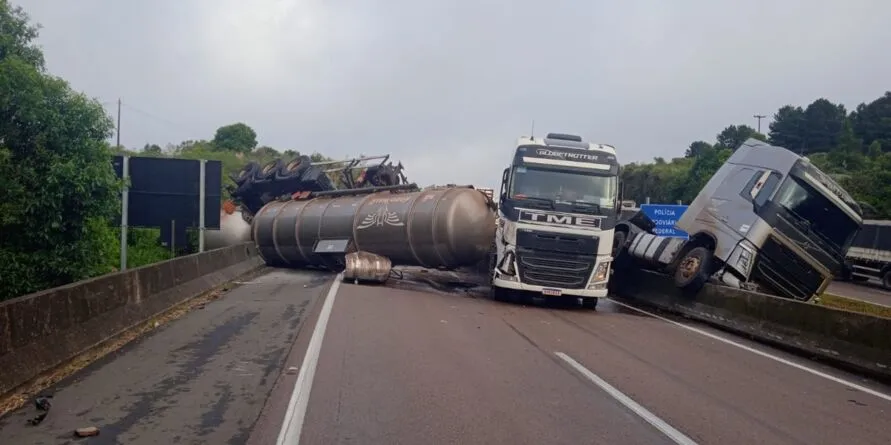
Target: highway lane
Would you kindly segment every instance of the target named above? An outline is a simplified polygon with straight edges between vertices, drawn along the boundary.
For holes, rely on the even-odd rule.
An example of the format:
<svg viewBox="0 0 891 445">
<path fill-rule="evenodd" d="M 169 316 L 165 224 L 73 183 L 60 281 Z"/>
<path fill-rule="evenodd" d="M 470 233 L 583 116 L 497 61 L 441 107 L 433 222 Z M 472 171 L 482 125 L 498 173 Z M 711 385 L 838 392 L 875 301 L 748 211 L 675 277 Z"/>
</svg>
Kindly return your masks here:
<svg viewBox="0 0 891 445">
<path fill-rule="evenodd" d="M 36 427 L 25 424 L 36 412 L 31 404 L 0 420 L 0 444 L 82 444 L 70 436 L 74 427 L 97 426 L 102 432 L 86 444 L 276 444 L 285 418 L 297 420 L 302 444 L 405 444 L 428 443 L 489 444 L 783 444 L 891 444 L 891 432 L 885 427 L 891 408 L 890 388 L 713 329 L 657 318 L 606 300 L 597 311 L 498 303 L 460 291 L 451 293 L 431 290 L 430 286 L 395 280 L 389 286 L 360 286 L 342 283 L 330 288 L 331 275 L 302 271 L 274 270 L 237 287 L 216 301 L 158 329 L 52 388 L 54 406 L 46 420 Z M 308 405 L 291 404 L 295 386 Z M 325 325 L 325 336 L 314 350 L 313 340 Z M 312 364 L 313 351 L 318 351 L 316 368 Z M 293 366 L 301 372 L 282 372 Z"/>
<path fill-rule="evenodd" d="M 861 283 L 837 281 L 833 281 L 828 288 L 826 292 L 839 296 L 866 301 L 876 304 L 887 306 L 891 306 L 891 291 L 883 289 L 878 281 L 873 279 L 867 282 Z"/>
<path fill-rule="evenodd" d="M 828 443 L 891 444 L 891 431 L 885 426 L 891 409 L 891 389 L 725 334 L 702 328 L 698 333 L 608 302 L 597 312 L 512 305 L 454 295 L 381 287 L 342 285 L 336 297 L 303 422 L 302 443 L 356 443 L 371 444 L 452 443 L 471 444 L 598 443 L 807 444 Z M 701 333 L 732 339 L 733 345 Z M 858 389 L 857 384 L 877 392 L 873 394 Z M 766 352 L 769 356 L 759 355 L 743 348 Z M 800 363 L 805 370 L 788 365 Z"/>
<path fill-rule="evenodd" d="M 281 366 L 314 302 L 324 292 L 330 276 L 307 272 L 275 270 L 236 287 L 201 309 L 195 310 L 96 362 L 50 389 L 53 405 L 45 421 L 37 426 L 26 425 L 26 420 L 37 414 L 32 403 L 0 419 L 0 443 L 29 445 L 79 443 L 72 435 L 74 429 L 89 426 L 99 427 L 100 435 L 86 440 L 88 444 L 226 444 L 237 445 L 245 443 L 281 370 Z"/>
</svg>

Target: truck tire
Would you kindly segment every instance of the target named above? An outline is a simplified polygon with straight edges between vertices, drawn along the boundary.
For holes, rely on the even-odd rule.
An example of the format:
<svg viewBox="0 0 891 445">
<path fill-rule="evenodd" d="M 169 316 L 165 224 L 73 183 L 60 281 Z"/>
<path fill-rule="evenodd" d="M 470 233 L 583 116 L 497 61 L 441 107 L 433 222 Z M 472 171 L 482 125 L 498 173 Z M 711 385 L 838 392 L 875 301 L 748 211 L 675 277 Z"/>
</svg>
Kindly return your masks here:
<svg viewBox="0 0 891 445">
<path fill-rule="evenodd" d="M 280 168 L 276 171 L 275 176 L 276 180 L 299 180 L 304 173 L 311 165 L 311 158 L 305 155 L 301 155 L 280 166 Z"/>
<path fill-rule="evenodd" d="M 678 263 L 674 273 L 674 281 L 676 286 L 685 291 L 694 293 L 699 291 L 706 283 L 709 279 L 713 255 L 711 251 L 704 247 L 695 247 L 685 253 Z"/>
<path fill-rule="evenodd" d="M 241 169 L 238 174 L 234 175 L 232 178 L 237 186 L 242 186 L 246 182 L 252 179 L 256 172 L 260 167 L 259 163 L 251 161 Z"/>
<path fill-rule="evenodd" d="M 592 297 L 588 298 L 583 298 L 582 301 L 582 306 L 584 309 L 588 309 L 595 310 L 599 302 L 600 298 L 597 298 Z"/>
<path fill-rule="evenodd" d="M 511 293 L 510 289 L 501 288 L 493 285 L 490 288 L 490 295 L 491 299 L 496 301 L 503 302 L 511 302 Z"/>
<path fill-rule="evenodd" d="M 276 159 L 265 164 L 259 169 L 255 171 L 254 176 L 254 182 L 260 183 L 261 182 L 265 182 L 274 179 L 277 172 L 283 167 L 283 163 L 281 159 Z"/>
<path fill-rule="evenodd" d="M 882 276 L 882 287 L 887 290 L 891 290 L 891 268 L 886 268 L 883 275 Z"/>
</svg>

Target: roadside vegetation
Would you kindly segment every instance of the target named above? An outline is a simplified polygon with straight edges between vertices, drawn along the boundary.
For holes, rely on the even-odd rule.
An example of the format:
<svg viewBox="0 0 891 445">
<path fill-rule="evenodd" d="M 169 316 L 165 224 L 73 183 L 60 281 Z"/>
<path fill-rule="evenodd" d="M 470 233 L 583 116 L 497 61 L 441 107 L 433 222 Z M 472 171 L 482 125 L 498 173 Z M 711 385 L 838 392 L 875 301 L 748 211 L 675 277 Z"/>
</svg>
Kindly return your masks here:
<svg viewBox="0 0 891 445">
<path fill-rule="evenodd" d="M 187 140 L 176 144 L 147 144 L 142 147 L 112 147 L 108 142 L 115 130 L 111 118 L 99 102 L 72 89 L 68 82 L 47 72 L 42 51 L 36 42 L 39 30 L 22 9 L 5 0 L 0 0 L 0 259 L 0 301 L 118 270 L 119 262 L 120 182 L 112 169 L 112 157 L 117 154 L 215 160 L 222 163 L 224 200 L 233 176 L 248 162 L 266 163 L 276 158 L 290 159 L 301 154 L 296 150 L 258 146 L 256 131 L 241 121 L 220 127 L 209 140 Z M 746 125 L 731 125 L 720 132 L 713 141 L 693 141 L 683 155 L 668 161 L 658 158 L 651 163 L 628 164 L 623 172 L 623 198 L 643 202 L 647 197 L 658 203 L 689 202 L 736 146 L 749 137 L 756 137 L 807 155 L 863 202 L 869 217 L 891 217 L 891 92 L 848 113 L 844 106 L 820 98 L 806 107 L 786 106 L 777 111 L 765 135 Z M 168 259 L 175 254 L 158 244 L 159 229 L 129 228 L 128 267 L 137 267 Z M 316 161 L 329 159 L 315 152 L 310 157 Z"/>
</svg>

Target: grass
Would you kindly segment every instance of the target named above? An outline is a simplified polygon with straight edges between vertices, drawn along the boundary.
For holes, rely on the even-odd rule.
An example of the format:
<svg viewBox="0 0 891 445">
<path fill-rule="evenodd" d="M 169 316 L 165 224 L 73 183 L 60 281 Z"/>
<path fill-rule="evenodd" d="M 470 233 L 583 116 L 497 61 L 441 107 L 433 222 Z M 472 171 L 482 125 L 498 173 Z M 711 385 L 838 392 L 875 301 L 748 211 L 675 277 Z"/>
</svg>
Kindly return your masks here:
<svg viewBox="0 0 891 445">
<path fill-rule="evenodd" d="M 865 301 L 844 297 L 828 293 L 823 293 L 815 303 L 822 306 L 876 316 L 886 318 L 891 318 L 891 307 L 880 305 Z"/>
</svg>

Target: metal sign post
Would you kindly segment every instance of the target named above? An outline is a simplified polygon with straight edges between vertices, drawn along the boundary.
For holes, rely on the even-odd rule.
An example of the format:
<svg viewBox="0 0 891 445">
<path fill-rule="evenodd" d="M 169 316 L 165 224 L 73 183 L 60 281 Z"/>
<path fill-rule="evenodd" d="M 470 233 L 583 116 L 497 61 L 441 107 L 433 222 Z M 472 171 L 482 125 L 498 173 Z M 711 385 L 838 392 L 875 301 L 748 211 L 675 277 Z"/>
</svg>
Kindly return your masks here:
<svg viewBox="0 0 891 445">
<path fill-rule="evenodd" d="M 201 160 L 200 163 L 199 186 L 199 232 L 198 236 L 199 252 L 204 252 L 205 242 L 205 218 L 206 176 L 206 160 Z"/>
<path fill-rule="evenodd" d="M 128 224 L 129 200 L 129 156 L 123 156 L 122 161 L 122 178 L 124 182 L 122 193 L 121 235 L 120 238 L 120 271 L 127 270 Z"/>
</svg>

